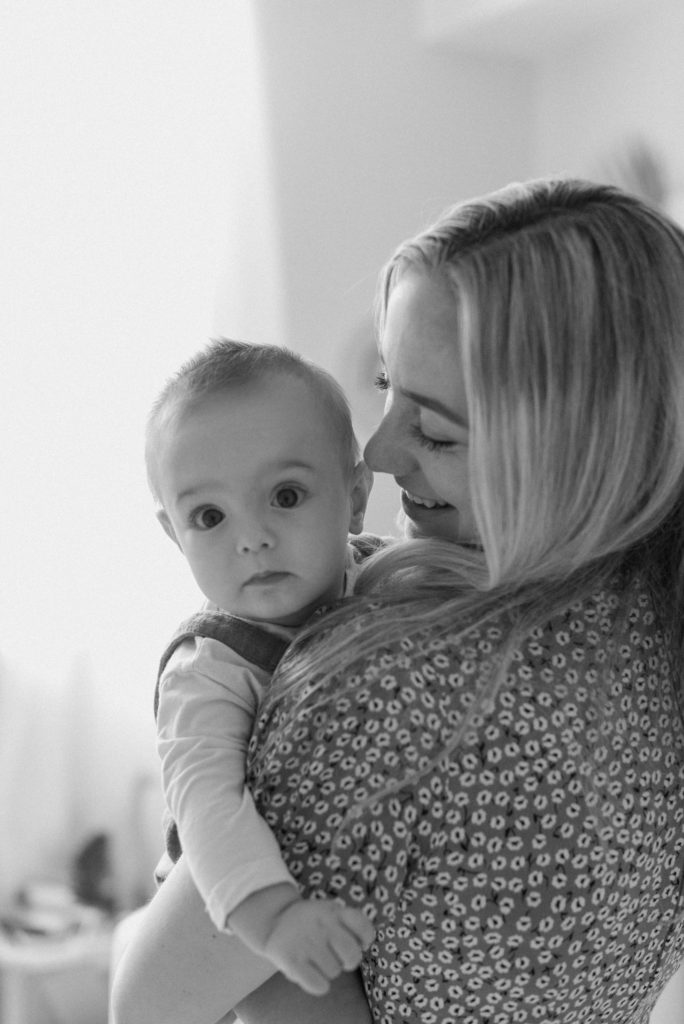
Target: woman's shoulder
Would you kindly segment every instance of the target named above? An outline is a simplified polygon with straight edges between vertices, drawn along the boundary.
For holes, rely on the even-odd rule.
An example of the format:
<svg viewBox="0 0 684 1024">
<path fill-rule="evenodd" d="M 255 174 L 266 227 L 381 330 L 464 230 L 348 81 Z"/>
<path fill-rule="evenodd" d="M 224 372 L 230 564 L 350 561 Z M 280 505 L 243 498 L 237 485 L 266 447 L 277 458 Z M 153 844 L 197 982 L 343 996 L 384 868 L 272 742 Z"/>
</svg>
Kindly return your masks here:
<svg viewBox="0 0 684 1024">
<path fill-rule="evenodd" d="M 522 621 L 506 607 L 491 607 L 487 613 L 469 621 L 463 613 L 399 621 L 400 609 L 382 597 L 365 597 L 350 604 L 347 617 L 316 637 L 313 661 L 306 650 L 300 651 L 299 676 L 290 673 L 291 662 L 285 657 L 263 709 L 269 716 L 276 704 L 284 719 L 314 706 L 334 706 L 342 715 L 347 700 L 357 709 L 364 705 L 369 716 L 386 714 L 387 705 L 410 718 L 413 701 L 443 704 L 442 711 L 465 713 L 477 694 L 478 702 L 493 680 L 493 692 L 508 689 L 517 701 L 531 688 L 560 696 L 577 687 L 591 691 L 595 683 L 614 675 L 650 688 L 652 680 L 671 678 L 670 690 L 676 685 L 670 640 L 662 625 L 647 579 L 639 573 L 620 572 L 582 595 L 544 607 L 544 612 Z"/>
<path fill-rule="evenodd" d="M 347 662 L 346 669 L 324 679 L 321 687 L 310 681 L 285 693 L 266 695 L 250 750 L 255 764 L 266 763 L 276 749 L 297 761 L 307 757 L 318 744 L 348 752 L 352 766 L 362 750 L 375 750 L 385 763 L 387 750 L 395 761 L 386 766 L 395 774 L 420 768 L 465 738 L 467 729 L 483 738 L 488 728 L 515 745 L 531 727 L 539 730 L 541 738 L 563 732 L 563 744 L 578 727 L 583 735 L 595 726 L 596 709 L 621 709 L 620 714 L 639 723 L 647 707 L 655 735 L 660 735 L 663 720 L 671 723 L 684 764 L 684 728 L 677 714 L 676 680 L 668 636 L 662 628 L 650 590 L 642 576 L 613 578 L 511 638 L 511 617 L 503 610 L 471 625 L 456 620 L 441 627 L 434 624 L 412 627 Z M 392 610 L 375 600 L 375 611 Z M 635 725 L 635 745 L 640 734 Z"/>
<path fill-rule="evenodd" d="M 470 623 L 463 614 L 433 619 L 425 624 L 413 621 L 389 639 L 380 637 L 377 644 L 349 663 L 345 675 L 352 674 L 357 687 L 360 680 L 373 684 L 383 678 L 385 687 L 434 687 L 440 680 L 451 686 L 457 677 L 474 683 L 504 655 L 509 664 L 509 670 L 527 680 L 540 674 L 544 679 L 568 675 L 571 682 L 584 672 L 591 674 L 605 662 L 631 662 L 640 665 L 639 652 L 668 663 L 670 651 L 668 635 L 662 625 L 650 586 L 642 573 L 618 572 L 601 585 L 559 606 L 549 607 L 547 615 L 537 615 L 532 623 L 518 622 L 507 607 L 496 608 Z M 396 609 L 380 597 L 365 600 L 362 612 L 337 629 L 347 632 L 348 652 L 354 650 L 354 629 L 362 629 L 367 615 L 373 615 L 379 622 L 396 614 Z"/>
<path fill-rule="evenodd" d="M 535 623 L 516 629 L 516 621 L 506 606 L 491 612 L 482 620 L 469 623 L 456 619 L 452 623 L 430 625 L 412 631 L 393 641 L 378 656 L 382 662 L 391 657 L 408 666 L 407 654 L 410 650 L 416 657 L 441 655 L 443 659 L 468 663 L 490 658 L 513 638 L 512 656 L 514 661 L 527 660 L 536 663 L 544 651 L 552 661 L 555 652 L 578 658 L 579 652 L 592 653 L 601 661 L 604 652 L 615 647 L 668 647 L 668 639 L 659 616 L 653 594 L 643 574 L 619 572 L 601 585 L 559 607 L 550 607 L 547 615 L 537 615 Z"/>
</svg>

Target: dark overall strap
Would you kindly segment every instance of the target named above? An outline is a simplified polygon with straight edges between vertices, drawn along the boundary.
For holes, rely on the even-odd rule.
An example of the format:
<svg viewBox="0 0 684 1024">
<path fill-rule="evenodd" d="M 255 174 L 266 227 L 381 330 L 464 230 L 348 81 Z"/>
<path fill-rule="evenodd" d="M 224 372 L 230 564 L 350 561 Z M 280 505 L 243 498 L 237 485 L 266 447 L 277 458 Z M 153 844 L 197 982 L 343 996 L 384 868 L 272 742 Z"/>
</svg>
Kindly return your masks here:
<svg viewBox="0 0 684 1024">
<path fill-rule="evenodd" d="M 154 697 L 154 712 L 156 720 L 159 703 L 159 683 L 164 670 L 173 653 L 184 641 L 197 637 L 206 637 L 223 643 L 243 658 L 270 674 L 274 672 L 288 645 L 288 641 L 256 625 L 224 612 L 199 612 L 182 622 L 161 657 Z M 164 822 L 167 857 L 162 859 L 155 872 L 158 885 L 162 882 L 172 863 L 176 862 L 182 853 L 182 849 L 175 822 L 167 815 Z"/>
<path fill-rule="evenodd" d="M 159 680 L 169 660 L 176 649 L 184 642 L 195 637 L 205 637 L 216 640 L 226 645 L 243 658 L 270 674 L 274 672 L 288 645 L 288 640 L 269 632 L 260 626 L 224 612 L 199 612 L 182 622 L 161 657 L 158 672 L 154 701 L 154 713 L 156 718 L 159 699 Z"/>
</svg>

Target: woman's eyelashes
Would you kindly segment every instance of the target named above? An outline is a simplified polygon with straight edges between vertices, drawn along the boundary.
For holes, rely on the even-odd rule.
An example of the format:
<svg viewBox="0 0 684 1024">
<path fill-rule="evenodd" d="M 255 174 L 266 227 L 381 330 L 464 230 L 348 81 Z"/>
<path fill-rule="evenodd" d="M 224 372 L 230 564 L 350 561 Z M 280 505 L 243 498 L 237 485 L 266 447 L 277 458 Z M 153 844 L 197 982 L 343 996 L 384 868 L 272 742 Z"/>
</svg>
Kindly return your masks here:
<svg viewBox="0 0 684 1024">
<path fill-rule="evenodd" d="M 430 451 L 446 451 L 453 450 L 458 447 L 458 442 L 451 440 L 444 440 L 433 438 L 424 433 L 418 424 L 411 424 L 409 427 L 409 433 L 420 445 Z"/>
<path fill-rule="evenodd" d="M 410 435 L 423 447 L 430 451 L 446 451 L 453 450 L 459 447 L 460 442 L 453 440 L 440 439 L 432 437 L 424 432 L 418 424 L 413 424 L 408 427 Z M 376 375 L 374 379 L 374 386 L 378 391 L 385 392 L 389 390 L 391 386 L 388 375 L 384 370 L 380 370 Z"/>
</svg>

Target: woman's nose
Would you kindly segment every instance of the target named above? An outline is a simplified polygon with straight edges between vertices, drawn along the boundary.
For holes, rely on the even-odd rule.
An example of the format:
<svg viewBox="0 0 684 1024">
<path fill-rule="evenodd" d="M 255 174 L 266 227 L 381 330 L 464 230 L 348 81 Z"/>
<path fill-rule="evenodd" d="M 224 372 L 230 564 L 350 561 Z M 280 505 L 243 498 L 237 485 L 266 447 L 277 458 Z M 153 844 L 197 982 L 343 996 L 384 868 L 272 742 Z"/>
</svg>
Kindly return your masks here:
<svg viewBox="0 0 684 1024">
<path fill-rule="evenodd" d="M 405 474 L 412 468 L 413 462 L 410 452 L 405 443 L 405 432 L 401 432 L 399 420 L 393 412 L 388 412 L 379 423 L 375 431 L 366 444 L 364 452 L 364 460 L 371 470 L 398 476 Z"/>
</svg>

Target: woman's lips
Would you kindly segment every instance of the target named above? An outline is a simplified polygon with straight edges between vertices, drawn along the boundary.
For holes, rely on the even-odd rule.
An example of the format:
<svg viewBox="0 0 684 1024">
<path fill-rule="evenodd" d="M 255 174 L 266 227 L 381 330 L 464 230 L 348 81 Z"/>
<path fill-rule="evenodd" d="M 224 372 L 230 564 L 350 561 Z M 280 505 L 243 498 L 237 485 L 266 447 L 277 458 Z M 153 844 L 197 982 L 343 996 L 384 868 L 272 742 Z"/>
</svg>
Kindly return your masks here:
<svg viewBox="0 0 684 1024">
<path fill-rule="evenodd" d="M 448 503 L 433 499 L 423 498 L 404 489 L 402 491 L 402 502 L 405 508 L 417 508 L 429 511 L 453 508 Z"/>
<path fill-rule="evenodd" d="M 440 538 L 448 540 L 457 540 L 460 528 L 460 516 L 458 510 L 452 505 L 432 499 L 424 499 L 402 489 L 401 496 L 401 505 L 406 521 L 402 526 L 407 537 Z"/>
</svg>

